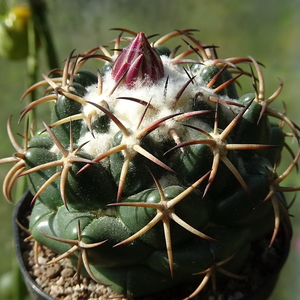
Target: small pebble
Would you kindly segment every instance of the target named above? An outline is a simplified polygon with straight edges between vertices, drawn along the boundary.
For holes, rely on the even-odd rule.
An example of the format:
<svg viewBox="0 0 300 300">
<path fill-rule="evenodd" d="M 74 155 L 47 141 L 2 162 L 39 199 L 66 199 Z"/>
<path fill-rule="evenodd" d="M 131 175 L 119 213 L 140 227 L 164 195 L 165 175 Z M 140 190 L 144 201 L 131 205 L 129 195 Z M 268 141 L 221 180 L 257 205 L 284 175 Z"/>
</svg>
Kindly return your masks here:
<svg viewBox="0 0 300 300">
<path fill-rule="evenodd" d="M 49 278 L 53 278 L 56 277 L 60 274 L 61 268 L 59 264 L 52 264 L 54 265 L 50 265 L 49 268 L 46 269 L 46 273 L 45 276 Z"/>
<path fill-rule="evenodd" d="M 61 276 L 64 277 L 73 277 L 75 273 L 74 269 L 70 268 L 64 268 L 61 272 Z"/>
<path fill-rule="evenodd" d="M 38 263 L 41 265 L 46 264 L 48 259 L 43 257 L 38 257 Z"/>
</svg>

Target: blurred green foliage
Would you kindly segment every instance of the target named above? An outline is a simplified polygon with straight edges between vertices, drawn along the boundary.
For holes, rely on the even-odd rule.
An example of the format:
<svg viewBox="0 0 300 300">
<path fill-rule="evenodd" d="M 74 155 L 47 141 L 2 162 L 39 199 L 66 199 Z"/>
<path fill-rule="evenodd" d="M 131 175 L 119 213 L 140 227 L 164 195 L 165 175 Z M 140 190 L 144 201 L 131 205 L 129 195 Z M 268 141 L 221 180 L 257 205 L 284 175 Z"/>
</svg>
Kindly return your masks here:
<svg viewBox="0 0 300 300">
<path fill-rule="evenodd" d="M 283 101 L 287 105 L 287 115 L 299 125 L 300 117 L 299 85 L 300 81 L 300 2 L 296 0 L 259 0 L 245 1 L 239 0 L 196 0 L 154 0 L 150 1 L 146 0 L 76 0 L 53 0 L 47 1 L 48 9 L 48 18 L 59 58 L 63 61 L 74 48 L 78 54 L 100 44 L 109 45 L 108 42 L 117 34 L 109 29 L 118 27 L 126 28 L 137 32 L 142 31 L 149 35 L 154 34 L 165 34 L 176 29 L 188 29 L 193 28 L 201 30 L 196 37 L 209 44 L 213 44 L 219 46 L 218 52 L 220 57 L 245 56 L 250 55 L 265 65 L 264 73 L 266 81 L 266 95 L 271 95 L 279 85 L 278 77 L 284 81 L 284 88 L 280 98 L 282 103 L 278 100 L 274 107 L 284 112 Z M 10 156 L 13 150 L 7 138 L 6 127 L 6 121 L 10 115 L 14 116 L 14 130 L 22 134 L 16 124 L 19 113 L 25 104 L 18 102 L 24 90 L 28 87 L 27 74 L 27 64 L 25 60 L 17 61 L 10 61 L 0 57 L 0 134 L 1 140 L 0 157 Z M 297 199 L 290 211 L 293 216 L 294 235 L 290 257 L 283 270 L 277 287 L 270 300 L 300 299 L 299 278 L 298 272 L 300 265 L 300 208 L 299 199 Z M 0 208 L 0 239 L 1 243 L 0 252 L 0 275 L 7 271 L 11 268 L 13 253 L 11 218 L 12 206 L 8 205 L 1 195 Z M 48 69 L 44 52 L 40 50 L 39 57 L 39 73 L 48 73 Z M 296 175 L 283 184 L 291 186 L 300 185 L 299 176 Z M 6 172 L 10 166 L 5 166 L 0 167 L 0 182 L 2 183 Z"/>
</svg>

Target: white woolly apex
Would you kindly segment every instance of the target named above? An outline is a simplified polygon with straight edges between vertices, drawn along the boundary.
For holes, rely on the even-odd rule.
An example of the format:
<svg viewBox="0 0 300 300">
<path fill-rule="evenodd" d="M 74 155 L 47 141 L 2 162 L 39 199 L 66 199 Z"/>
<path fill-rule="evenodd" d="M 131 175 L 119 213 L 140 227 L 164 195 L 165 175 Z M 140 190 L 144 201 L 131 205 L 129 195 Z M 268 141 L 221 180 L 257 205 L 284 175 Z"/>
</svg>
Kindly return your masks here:
<svg viewBox="0 0 300 300">
<path fill-rule="evenodd" d="M 213 91 L 205 86 L 202 82 L 194 80 L 188 84 L 178 99 L 177 99 L 181 89 L 185 86 L 190 79 L 180 66 L 172 64 L 171 59 L 165 56 L 161 57 L 164 67 L 164 76 L 153 85 L 137 84 L 134 89 L 129 89 L 125 86 L 119 86 L 114 90 L 116 83 L 109 71 L 103 76 L 103 83 L 102 94 L 98 96 L 97 89 L 97 85 L 93 85 L 87 88 L 88 92 L 85 96 L 86 100 L 100 105 L 104 101 L 108 104 L 109 110 L 134 136 L 138 136 L 139 132 L 144 128 L 163 118 L 174 114 L 188 112 L 192 110 L 193 100 L 195 94 L 201 92 L 203 100 L 208 101 L 208 97 L 213 95 Z M 104 134 L 96 134 L 93 138 L 89 132 L 78 142 L 81 143 L 88 141 L 90 142 L 83 149 L 92 156 L 96 156 L 106 151 L 111 148 L 111 143 L 113 136 L 121 129 L 112 120 L 109 132 Z M 160 127 L 151 133 L 152 137 L 158 141 L 165 139 L 170 139 L 168 132 L 172 128 L 179 132 L 182 131 L 182 125 L 173 118 L 171 118 L 161 123 Z M 104 114 L 101 110 L 90 104 L 84 106 L 83 111 L 86 117 L 92 115 L 92 121 Z M 130 97 L 141 100 L 143 104 L 126 99 Z M 146 104 L 150 104 L 146 112 Z M 138 138 L 134 140 L 138 143 Z"/>
</svg>

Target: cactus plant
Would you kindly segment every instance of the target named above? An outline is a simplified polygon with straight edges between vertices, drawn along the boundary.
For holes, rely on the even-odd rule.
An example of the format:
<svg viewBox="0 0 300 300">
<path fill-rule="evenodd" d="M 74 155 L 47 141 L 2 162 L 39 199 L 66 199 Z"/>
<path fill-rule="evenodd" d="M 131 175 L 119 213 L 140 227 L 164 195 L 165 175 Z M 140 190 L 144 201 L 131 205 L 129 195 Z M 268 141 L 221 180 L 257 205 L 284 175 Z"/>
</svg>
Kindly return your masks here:
<svg viewBox="0 0 300 300">
<path fill-rule="evenodd" d="M 110 286 L 117 293 L 129 296 L 141 296 L 164 290 L 181 283 L 197 283 L 198 287 L 187 299 L 199 294 L 211 277 L 215 288 L 216 273 L 224 273 L 225 277 L 243 279 L 239 272 L 249 253 L 251 244 L 271 231 L 270 245 L 276 239 L 282 220 L 290 226 L 287 204 L 282 192 L 300 190 L 295 187 L 284 187 L 279 184 L 296 168 L 299 157 L 299 127 L 284 114 L 269 106 L 280 94 L 283 84 L 270 97 L 266 96 L 261 64 L 251 57 L 243 58 L 235 57 L 224 59 L 218 58 L 215 47 L 195 39 L 193 30 L 174 31 L 152 42 L 145 34 L 122 29 L 122 33 L 114 41 L 113 54 L 102 45 L 78 55 L 71 53 L 62 69 L 55 69 L 24 93 L 23 99 L 34 90 L 46 87 L 44 96 L 29 104 L 22 110 L 19 123 L 37 106 L 47 103 L 51 104 L 51 118 L 47 121 L 33 121 L 26 125 L 23 146 L 19 145 L 12 132 L 10 119 L 8 123 L 9 137 L 17 152 L 10 158 L 4 158 L 0 162 L 15 164 L 5 178 L 3 191 L 7 201 L 12 202 L 12 190 L 19 176 L 26 176 L 28 186 L 33 196 L 29 230 L 33 239 L 58 253 L 57 261 L 68 256 L 73 262 L 79 276 L 83 268 L 93 280 Z M 171 51 L 165 44 L 168 40 L 182 36 L 187 50 L 179 54 L 178 47 Z M 250 80 L 252 89 L 238 97 L 237 84 L 240 77 Z M 86 61 L 105 62 L 96 74 L 84 69 Z M 285 167 L 280 164 L 283 151 L 289 152 L 292 157 Z M 287 139 L 295 139 L 294 150 L 288 144 Z M 38 130 L 34 132 L 33 125 L 39 125 Z M 125 31 L 131 37 L 123 37 Z"/>
</svg>

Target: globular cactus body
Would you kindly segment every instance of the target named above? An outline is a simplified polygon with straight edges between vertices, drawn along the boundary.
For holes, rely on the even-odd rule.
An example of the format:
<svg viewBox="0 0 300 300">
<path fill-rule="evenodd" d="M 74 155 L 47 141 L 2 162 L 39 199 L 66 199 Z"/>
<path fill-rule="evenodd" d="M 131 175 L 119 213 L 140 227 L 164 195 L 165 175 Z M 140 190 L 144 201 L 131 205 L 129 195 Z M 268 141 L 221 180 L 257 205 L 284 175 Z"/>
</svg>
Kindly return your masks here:
<svg viewBox="0 0 300 300">
<path fill-rule="evenodd" d="M 236 278 L 249 252 L 251 243 L 274 229 L 271 243 L 275 239 L 282 217 L 288 219 L 279 184 L 282 178 L 275 172 L 285 143 L 284 122 L 289 127 L 292 136 L 298 139 L 298 127 L 285 116 L 268 106 L 279 94 L 281 87 L 269 98 L 265 98 L 263 81 L 260 65 L 252 58 L 218 59 L 214 49 L 195 39 L 190 31 L 175 31 L 150 45 L 145 35 L 141 32 L 134 38 L 125 38 L 131 42 L 121 52 L 118 48 L 123 39 L 117 37 L 115 55 L 111 55 L 102 46 L 103 55 L 97 54 L 95 49 L 78 56 L 72 55 L 68 58 L 59 78 L 44 75 L 44 80 L 34 87 L 50 84 L 46 96 L 30 104 L 22 111 L 21 118 L 37 105 L 46 102 L 54 102 L 50 123 L 43 123 L 44 130 L 31 137 L 25 135 L 25 147 L 16 147 L 18 152 L 10 161 L 16 163 L 11 172 L 25 175 L 31 192 L 35 195 L 29 230 L 35 240 L 62 255 L 58 258 L 70 255 L 75 265 L 78 258 L 82 259 L 88 274 L 94 279 L 108 285 L 118 293 L 130 296 L 139 296 L 157 292 L 182 283 L 198 283 L 212 270 L 226 270 L 227 275 Z M 162 44 L 166 39 L 183 34 L 193 45 L 184 53 L 177 55 Z M 239 76 L 250 76 L 254 82 L 255 91 L 239 97 L 235 85 Z M 81 68 L 88 59 L 105 60 L 105 66 L 96 75 Z M 5 194 L 9 201 L 12 186 L 16 179 L 10 172 L 6 181 Z M 238 63 L 253 64 L 258 77 L 237 67 Z M 296 165 L 299 155 L 299 150 L 283 175 L 287 175 Z M 191 297 L 203 288 L 201 283 Z M 189 54 L 196 54 L 196 59 L 188 59 Z"/>
</svg>

